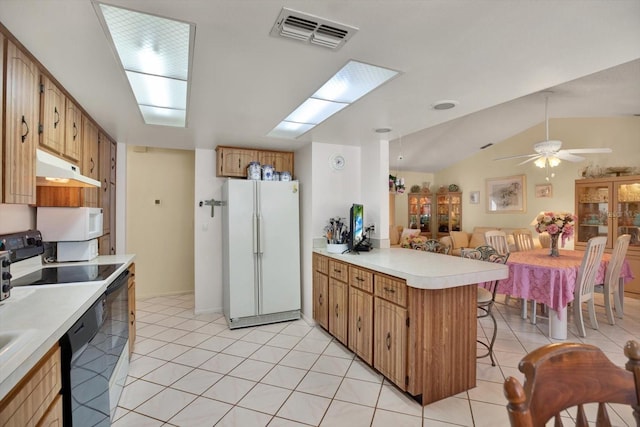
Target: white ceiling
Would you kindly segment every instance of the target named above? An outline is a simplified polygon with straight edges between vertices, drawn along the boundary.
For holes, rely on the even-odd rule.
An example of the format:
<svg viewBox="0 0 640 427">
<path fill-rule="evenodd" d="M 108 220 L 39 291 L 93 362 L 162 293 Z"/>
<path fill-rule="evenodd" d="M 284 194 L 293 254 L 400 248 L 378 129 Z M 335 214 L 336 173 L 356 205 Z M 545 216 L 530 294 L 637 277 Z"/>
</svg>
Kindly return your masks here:
<svg viewBox="0 0 640 427">
<path fill-rule="evenodd" d="M 402 135 L 403 169 L 432 173 L 478 151 L 480 146 L 497 142 L 544 121 L 544 97 L 538 92 L 553 87 L 549 105 L 549 117 L 592 117 L 640 114 L 640 0 L 495 1 L 491 0 L 109 0 L 109 4 L 195 23 L 196 33 L 187 129 L 144 125 L 123 71 L 119 67 L 90 0 L 0 0 L 0 20 L 42 63 L 101 126 L 119 142 L 136 145 L 189 149 L 231 145 L 293 150 L 312 142 L 364 145 L 381 138 L 373 129 L 389 126 L 392 163 L 398 151 L 397 139 Z M 271 139 L 265 135 L 351 58 L 402 71 L 401 75 L 296 140 Z M 282 6 L 357 27 L 359 31 L 338 51 L 268 35 Z M 460 101 L 456 109 L 435 111 L 431 104 L 444 99 Z"/>
</svg>

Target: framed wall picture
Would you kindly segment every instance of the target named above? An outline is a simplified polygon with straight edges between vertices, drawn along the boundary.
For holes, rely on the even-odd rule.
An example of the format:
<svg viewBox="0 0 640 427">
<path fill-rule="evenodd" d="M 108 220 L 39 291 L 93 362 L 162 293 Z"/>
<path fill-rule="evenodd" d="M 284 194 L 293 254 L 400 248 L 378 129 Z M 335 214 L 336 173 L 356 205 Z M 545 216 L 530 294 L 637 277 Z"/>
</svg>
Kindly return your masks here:
<svg viewBox="0 0 640 427">
<path fill-rule="evenodd" d="M 540 184 L 535 186 L 535 197 L 538 198 L 548 198 L 552 197 L 552 184 Z"/>
<path fill-rule="evenodd" d="M 486 179 L 486 195 L 487 211 L 490 213 L 503 213 L 524 212 L 526 209 L 526 179 L 525 175 L 517 175 L 500 178 L 490 178 Z"/>
<path fill-rule="evenodd" d="M 470 198 L 469 200 L 470 204 L 479 204 L 480 192 L 478 191 L 474 191 L 470 192 Z"/>
</svg>

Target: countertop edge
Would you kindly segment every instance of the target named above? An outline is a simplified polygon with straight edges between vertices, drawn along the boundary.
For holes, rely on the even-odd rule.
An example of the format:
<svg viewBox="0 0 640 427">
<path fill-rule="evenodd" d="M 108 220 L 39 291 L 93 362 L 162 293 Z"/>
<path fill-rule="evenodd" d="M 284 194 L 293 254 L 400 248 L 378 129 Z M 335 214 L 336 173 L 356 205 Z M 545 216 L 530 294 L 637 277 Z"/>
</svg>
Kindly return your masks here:
<svg viewBox="0 0 640 427">
<path fill-rule="evenodd" d="M 327 252 L 325 248 L 314 248 L 313 252 L 341 261 L 406 280 L 408 286 L 420 289 L 443 289 L 508 278 L 509 270 L 506 265 L 467 259 L 453 256 L 402 248 L 374 249 L 369 252 L 338 254 Z"/>
</svg>

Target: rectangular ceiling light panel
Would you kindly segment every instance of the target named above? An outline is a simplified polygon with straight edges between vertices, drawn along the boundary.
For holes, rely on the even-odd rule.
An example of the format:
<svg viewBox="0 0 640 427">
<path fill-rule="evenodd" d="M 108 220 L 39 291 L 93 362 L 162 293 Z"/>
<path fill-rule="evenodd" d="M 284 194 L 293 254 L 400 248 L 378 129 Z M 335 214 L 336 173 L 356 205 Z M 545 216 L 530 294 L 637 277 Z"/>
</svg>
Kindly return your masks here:
<svg viewBox="0 0 640 427">
<path fill-rule="evenodd" d="M 108 35 L 124 69 L 146 124 L 164 124 L 170 126 L 186 126 L 186 110 L 190 76 L 190 65 L 192 61 L 192 49 L 195 31 L 195 25 L 161 17 L 99 3 L 96 10 L 102 14 Z M 166 123 L 159 123 L 157 114 L 148 118 L 144 112 L 150 108 L 142 109 L 143 104 L 148 107 L 167 108 L 173 110 L 183 110 L 181 123 L 176 122 L 175 117 Z"/>
<path fill-rule="evenodd" d="M 272 137 L 295 138 L 310 130 L 314 127 L 399 74 L 397 71 L 356 61 L 350 61 L 325 83 L 309 98 L 299 106 L 267 135 Z M 305 124 L 309 127 L 302 128 L 293 124 Z"/>
</svg>

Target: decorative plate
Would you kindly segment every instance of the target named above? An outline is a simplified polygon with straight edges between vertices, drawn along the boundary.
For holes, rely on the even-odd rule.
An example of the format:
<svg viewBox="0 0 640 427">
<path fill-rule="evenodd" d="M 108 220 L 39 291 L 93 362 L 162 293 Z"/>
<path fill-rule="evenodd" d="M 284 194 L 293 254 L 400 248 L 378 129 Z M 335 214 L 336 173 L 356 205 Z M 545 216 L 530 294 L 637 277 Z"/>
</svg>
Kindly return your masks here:
<svg viewBox="0 0 640 427">
<path fill-rule="evenodd" d="M 338 154 L 334 155 L 329 158 L 329 163 L 332 168 L 336 170 L 340 170 L 344 168 L 346 162 L 343 156 Z"/>
<path fill-rule="evenodd" d="M 459 188 L 456 184 L 451 184 L 450 186 L 449 184 L 448 190 L 451 192 L 456 192 L 460 189 Z"/>
</svg>

